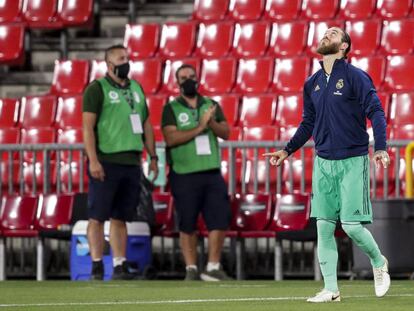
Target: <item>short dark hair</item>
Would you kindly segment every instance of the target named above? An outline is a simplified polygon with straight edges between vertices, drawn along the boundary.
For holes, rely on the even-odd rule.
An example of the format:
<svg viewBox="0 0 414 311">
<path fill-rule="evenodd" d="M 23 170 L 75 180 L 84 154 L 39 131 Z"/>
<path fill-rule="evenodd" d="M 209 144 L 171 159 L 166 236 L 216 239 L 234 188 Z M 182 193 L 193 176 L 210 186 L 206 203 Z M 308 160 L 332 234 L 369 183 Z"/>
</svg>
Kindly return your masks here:
<svg viewBox="0 0 414 311">
<path fill-rule="evenodd" d="M 105 60 L 107 63 L 109 56 L 109 55 L 113 50 L 122 49 L 126 50 L 126 47 L 121 44 L 115 44 L 117 45 L 113 45 L 109 47 L 105 50 Z"/>
<path fill-rule="evenodd" d="M 350 52 L 351 48 L 351 38 L 348 32 L 345 31 L 347 30 L 342 29 L 342 34 L 343 32 L 342 38 L 342 42 L 344 42 L 348 44 L 348 47 L 345 49 L 344 54 L 344 58 L 347 58 L 347 54 Z"/>
<path fill-rule="evenodd" d="M 196 71 L 195 67 L 189 64 L 182 64 L 176 71 L 175 75 L 177 82 L 178 80 L 178 75 L 181 70 L 188 68 L 192 69 L 195 73 Z"/>
</svg>

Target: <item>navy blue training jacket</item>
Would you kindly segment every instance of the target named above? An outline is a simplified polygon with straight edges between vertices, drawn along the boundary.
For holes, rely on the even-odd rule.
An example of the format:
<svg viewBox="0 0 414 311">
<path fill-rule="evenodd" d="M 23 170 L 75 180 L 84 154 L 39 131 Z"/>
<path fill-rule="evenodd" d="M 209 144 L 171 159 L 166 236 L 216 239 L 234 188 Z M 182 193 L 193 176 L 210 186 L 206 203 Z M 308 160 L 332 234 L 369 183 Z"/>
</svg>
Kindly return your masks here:
<svg viewBox="0 0 414 311">
<path fill-rule="evenodd" d="M 371 121 L 374 133 L 375 145 L 375 150 L 386 150 L 386 122 L 384 112 L 371 79 L 367 73 L 349 63 L 344 59 L 339 59 L 335 61 L 328 83 L 324 69 L 320 70 L 306 80 L 304 87 L 303 96 L 304 100 L 303 119 L 296 132 L 285 148 L 289 155 L 301 147 L 313 136 L 317 155 L 325 159 L 336 160 L 368 154 L 369 137 L 366 130 L 366 117 Z"/>
</svg>

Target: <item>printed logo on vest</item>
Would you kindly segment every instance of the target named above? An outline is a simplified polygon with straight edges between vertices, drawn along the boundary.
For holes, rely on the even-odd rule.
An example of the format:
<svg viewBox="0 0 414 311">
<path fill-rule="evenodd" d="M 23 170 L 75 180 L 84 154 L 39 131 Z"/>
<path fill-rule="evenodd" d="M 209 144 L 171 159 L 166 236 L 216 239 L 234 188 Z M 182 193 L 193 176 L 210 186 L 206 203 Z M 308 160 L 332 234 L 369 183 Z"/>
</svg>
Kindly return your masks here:
<svg viewBox="0 0 414 311">
<path fill-rule="evenodd" d="M 110 91 L 108 94 L 109 97 L 111 101 L 111 103 L 118 103 L 120 102 L 119 95 L 118 93 L 114 91 Z"/>
<path fill-rule="evenodd" d="M 191 122 L 189 122 L 189 117 L 187 113 L 183 112 L 178 115 L 178 120 L 180 121 L 181 125 L 187 125 Z"/>
</svg>

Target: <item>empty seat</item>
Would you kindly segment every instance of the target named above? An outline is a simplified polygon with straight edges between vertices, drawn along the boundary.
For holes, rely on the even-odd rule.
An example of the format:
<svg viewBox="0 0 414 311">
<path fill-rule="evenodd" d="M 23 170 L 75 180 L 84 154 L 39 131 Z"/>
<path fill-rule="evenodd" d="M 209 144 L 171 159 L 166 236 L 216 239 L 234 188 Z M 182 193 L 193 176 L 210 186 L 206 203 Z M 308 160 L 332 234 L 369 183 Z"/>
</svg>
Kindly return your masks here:
<svg viewBox="0 0 414 311">
<path fill-rule="evenodd" d="M 242 100 L 240 119 L 241 125 L 249 127 L 260 126 L 272 125 L 274 123 L 276 111 L 276 103 L 277 105 L 276 97 L 272 94 L 264 94 L 256 96 L 244 96 Z"/>
<path fill-rule="evenodd" d="M 253 93 L 257 94 L 260 93 L 265 93 L 268 89 L 271 83 L 273 75 L 273 59 L 269 57 L 264 58 L 250 59 L 240 59 L 239 62 L 235 92 L 240 92 L 244 94 Z"/>
<path fill-rule="evenodd" d="M 77 94 L 82 93 L 85 87 L 89 81 L 89 62 L 86 60 L 56 60 L 55 65 L 52 84 L 50 92 L 52 94 L 58 95 L 71 94 Z"/>
<path fill-rule="evenodd" d="M 260 125 L 262 126 L 254 127 L 243 127 L 243 141 L 277 141 L 279 138 L 279 128 L 275 126 L 267 125 Z M 249 151 L 250 155 L 254 153 Z M 261 156 L 261 153 L 259 153 L 259 156 Z M 263 149 L 265 148 L 260 148 Z"/>
<path fill-rule="evenodd" d="M 64 27 L 81 26 L 86 25 L 92 21 L 94 5 L 94 0 L 62 0 L 59 2 L 58 11 L 59 19 L 62 23 Z"/>
<path fill-rule="evenodd" d="M 392 95 L 390 114 L 390 121 L 392 126 L 397 127 L 404 125 L 410 124 L 414 124 L 414 93 L 397 93 Z"/>
<path fill-rule="evenodd" d="M 302 0 L 267 0 L 264 15 L 266 19 L 278 21 L 288 21 L 296 19 L 299 15 L 301 10 Z"/>
<path fill-rule="evenodd" d="M 163 77 L 163 81 L 162 92 L 164 93 L 176 95 L 179 93 L 179 89 L 177 83 L 175 75 L 177 70 L 181 65 L 186 64 L 192 65 L 196 70 L 198 76 L 200 75 L 199 71 L 200 67 L 200 60 L 197 58 L 185 58 L 187 59 L 173 60 L 167 60 L 165 63 Z"/>
<path fill-rule="evenodd" d="M 162 69 L 162 63 L 160 59 L 155 58 L 146 59 L 132 62 L 130 64 L 130 78 L 135 80 L 140 83 L 143 89 L 146 94 L 156 93 L 159 88 L 161 83 Z"/>
<path fill-rule="evenodd" d="M 89 81 L 91 82 L 94 80 L 99 79 L 105 76 L 107 72 L 107 66 L 105 61 L 93 60 L 91 63 L 91 68 Z"/>
<path fill-rule="evenodd" d="M 160 28 L 159 24 L 151 23 L 146 24 L 127 24 L 124 39 L 124 44 L 127 48 L 127 50 L 131 60 L 141 59 L 154 56 L 159 47 L 160 37 Z"/>
<path fill-rule="evenodd" d="M 388 56 L 387 66 L 385 78 L 385 89 L 392 91 L 405 91 L 414 90 L 414 81 L 412 78 L 412 73 L 414 70 L 414 55 L 405 55 L 403 56 Z"/>
<path fill-rule="evenodd" d="M 381 51 L 385 54 L 409 54 L 413 52 L 414 46 L 414 20 L 410 19 L 405 19 L 401 20 L 394 20 L 390 21 L 386 20 L 383 22 L 383 26 L 381 42 Z"/>
<path fill-rule="evenodd" d="M 351 57 L 351 64 L 361 69 L 369 74 L 377 90 L 381 89 L 383 84 L 386 64 L 386 59 L 379 55 L 374 56 L 362 57 Z"/>
<path fill-rule="evenodd" d="M 15 65 L 22 65 L 24 61 L 24 39 L 25 29 L 23 24 L 4 24 L 0 26 L 0 64 Z"/>
<path fill-rule="evenodd" d="M 284 56 L 293 56 L 300 55 L 303 51 L 306 45 L 308 32 L 308 23 L 305 21 L 294 21 L 296 22 L 273 23 L 270 43 L 269 54 L 273 55 L 277 57 Z"/>
<path fill-rule="evenodd" d="M 196 31 L 196 24 L 192 22 L 187 22 L 175 23 L 169 22 L 171 23 L 165 23 L 162 27 L 160 44 L 159 55 L 164 58 L 178 58 L 189 57 L 192 53 L 195 45 Z"/>
<path fill-rule="evenodd" d="M 56 136 L 55 129 L 51 128 L 33 128 L 29 129 L 21 129 L 21 144 L 37 144 L 54 143 L 57 141 L 55 140 Z M 36 159 L 34 159 L 34 152 L 26 151 L 24 153 L 24 160 L 28 162 L 38 162 L 42 161 L 43 157 L 43 152 L 39 151 L 35 152 L 36 156 Z"/>
<path fill-rule="evenodd" d="M 57 108 L 57 98 L 51 94 L 43 96 L 23 97 L 21 101 L 20 125 L 25 128 L 36 127 L 49 127 L 53 125 L 55 121 L 56 112 Z"/>
<path fill-rule="evenodd" d="M 337 12 L 339 8 L 339 0 L 326 0 L 322 1 L 318 0 L 303 0 L 302 7 L 302 16 L 308 19 L 316 20 L 325 19 L 331 19 L 335 17 Z"/>
<path fill-rule="evenodd" d="M 358 19 L 362 20 L 370 18 L 373 14 L 375 10 L 376 6 L 376 0 L 347 0 L 345 1 L 341 1 L 340 8 L 338 15 L 339 18 L 348 19 L 346 20 L 353 19 Z"/>
<path fill-rule="evenodd" d="M 154 126 L 161 126 L 162 114 L 162 113 L 164 106 L 167 102 L 167 97 L 163 95 L 159 95 L 155 94 L 157 95 L 151 95 L 146 98 L 151 124 Z"/>
<path fill-rule="evenodd" d="M 55 164 L 53 178 L 56 178 L 55 184 L 57 189 L 63 193 L 84 192 L 88 192 L 88 183 L 87 166 L 84 162 L 83 167 L 83 175 L 81 172 L 80 161 L 65 162 L 61 161 L 59 168 Z"/>
<path fill-rule="evenodd" d="M 71 128 L 67 129 L 59 129 L 57 133 L 57 144 L 65 144 L 69 145 L 74 144 L 83 144 L 83 135 L 82 128 Z M 59 156 L 61 161 L 66 162 L 78 162 L 81 158 L 83 161 L 83 157 L 80 151 L 72 151 L 74 152 L 66 151 L 59 151 Z"/>
<path fill-rule="evenodd" d="M 15 126 L 18 122 L 20 103 L 18 99 L 6 98 L 0 98 L 0 128 L 6 128 Z"/>
<path fill-rule="evenodd" d="M 234 26 L 232 22 L 218 22 L 216 23 L 200 23 L 199 28 L 198 37 L 196 47 L 195 55 L 206 58 L 207 57 L 220 57 L 227 56 L 232 46 L 233 40 L 234 30 Z"/>
<path fill-rule="evenodd" d="M 21 21 L 21 16 L 22 10 L 23 0 L 4 0 L 0 2 L 0 23 L 10 23 L 17 22 Z"/>
<path fill-rule="evenodd" d="M 19 144 L 20 142 L 20 130 L 17 128 L 0 128 L 0 145 L 9 144 Z M 4 157 L 7 153 L 8 152 L 3 152 Z"/>
<path fill-rule="evenodd" d="M 394 19 L 406 17 L 408 15 L 412 8 L 412 0 L 401 0 L 397 1 L 393 0 L 384 0 L 380 1 L 377 1 L 377 9 L 376 14 L 380 17 L 386 19 Z"/>
<path fill-rule="evenodd" d="M 298 92 L 302 91 L 304 83 L 306 79 L 309 75 L 310 67 L 310 59 L 302 56 L 303 57 L 290 58 L 276 59 L 275 63 L 275 67 L 273 81 L 273 90 L 277 92 Z"/>
<path fill-rule="evenodd" d="M 201 75 L 200 82 L 200 92 L 208 94 L 217 94 L 228 93 L 232 90 L 235 80 L 236 70 L 237 64 L 235 58 L 222 58 L 218 59 L 204 59 L 202 63 Z"/>
<path fill-rule="evenodd" d="M 68 128 L 82 128 L 82 95 L 77 95 L 73 96 L 69 95 L 67 96 L 63 96 L 58 99 L 58 103 L 56 117 L 56 126 L 61 129 Z"/>
<path fill-rule="evenodd" d="M 193 18 L 197 20 L 204 21 L 216 21 L 224 19 L 226 15 L 228 10 L 229 0 L 213 0 L 215 1 L 207 0 L 195 0 L 193 12 Z"/>
<path fill-rule="evenodd" d="M 212 99 L 218 102 L 223 112 L 230 127 L 237 125 L 239 117 L 239 107 L 240 97 L 236 94 L 225 94 L 221 95 L 216 95 L 212 97 Z"/>
<path fill-rule="evenodd" d="M 346 21 L 346 30 L 349 34 L 352 39 L 352 45 L 350 55 L 359 55 L 363 56 L 370 55 L 375 53 L 380 43 L 381 31 L 381 20 L 371 19 L 370 20 L 358 21 Z"/>
<path fill-rule="evenodd" d="M 323 37 L 328 28 L 334 27 L 338 27 L 342 29 L 343 29 L 344 25 L 344 22 L 339 20 L 328 20 L 330 21 L 325 21 L 317 22 L 311 21 L 309 24 L 309 28 L 307 45 L 307 49 L 308 53 L 314 56 L 315 55 L 320 56 L 316 52 L 317 47 L 320 41 Z"/>
<path fill-rule="evenodd" d="M 278 97 L 278 101 L 276 117 L 276 124 L 281 127 L 285 127 L 298 126 L 302 120 L 303 106 L 303 97 L 301 92 L 297 94 L 279 95 Z"/>
<path fill-rule="evenodd" d="M 230 0 L 228 16 L 233 19 L 238 21 L 247 20 L 258 20 L 262 15 L 264 8 L 265 4 L 265 0 Z"/>
<path fill-rule="evenodd" d="M 269 44 L 270 32 L 270 25 L 268 22 L 264 22 L 260 21 L 261 22 L 238 23 L 235 27 L 235 32 L 233 46 L 233 55 L 237 57 L 256 57 L 263 56 L 266 52 L 268 48 Z"/>
<path fill-rule="evenodd" d="M 23 13 L 24 19 L 27 23 L 30 28 L 42 28 L 46 29 L 61 28 L 62 24 L 58 18 L 58 0 L 25 0 L 23 9 Z"/>
</svg>

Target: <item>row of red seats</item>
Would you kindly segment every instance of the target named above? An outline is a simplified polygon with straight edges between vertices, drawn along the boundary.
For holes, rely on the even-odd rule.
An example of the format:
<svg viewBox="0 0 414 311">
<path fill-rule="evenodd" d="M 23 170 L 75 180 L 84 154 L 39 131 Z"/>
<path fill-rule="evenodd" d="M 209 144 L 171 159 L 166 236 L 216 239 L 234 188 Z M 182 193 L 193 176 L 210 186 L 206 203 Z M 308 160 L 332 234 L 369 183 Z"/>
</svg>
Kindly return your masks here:
<svg viewBox="0 0 414 311">
<path fill-rule="evenodd" d="M 0 128 L 10 128 L 14 127 L 31 128 L 54 127 L 59 129 L 82 128 L 82 95 L 68 95 L 58 98 L 52 95 L 40 96 L 24 97 L 20 100 L 16 99 L 0 99 Z M 284 95 L 266 94 L 241 96 L 237 94 L 213 95 L 213 99 L 219 102 L 228 121 L 231 126 L 239 126 L 254 127 L 272 125 L 279 127 L 297 126 L 301 122 L 303 106 L 303 98 L 301 92 Z M 388 122 L 392 126 L 399 126 L 414 123 L 414 116 L 411 112 L 414 108 L 414 93 L 396 93 L 392 94 L 380 91 L 379 96 L 385 112 Z M 149 108 L 151 122 L 156 128 L 161 125 L 162 110 L 164 105 L 170 98 L 166 95 L 147 95 L 147 104 Z M 4 138 L 0 138 L 3 143 L 7 143 Z"/>
<path fill-rule="evenodd" d="M 381 18 L 401 18 L 413 13 L 413 0 L 326 0 L 322 1 L 318 0 L 195 0 L 193 14 L 193 18 L 202 21 L 215 21 L 225 19 L 229 19 L 241 21 L 248 20 L 257 20 L 263 18 L 273 20 L 290 20 L 299 18 L 314 19 L 331 19 L 335 18 L 358 19 L 368 19 L 375 15 Z"/>
<path fill-rule="evenodd" d="M 305 53 L 311 56 L 317 56 L 316 49 L 318 43 L 328 28 L 335 26 L 346 29 L 352 38 L 352 48 L 349 56 L 373 55 L 378 51 L 384 55 L 407 54 L 412 52 L 414 48 L 414 22 L 412 18 L 397 20 L 385 20 L 373 19 L 358 21 L 347 21 L 339 20 L 310 22 L 306 21 L 276 22 L 261 21 L 237 23 L 230 21 L 207 23 L 183 22 L 179 23 L 171 22 L 163 25 L 155 24 L 127 24 L 123 43 L 127 47 L 132 60 L 156 56 L 163 58 L 179 58 L 193 56 L 208 58 L 224 57 L 230 55 L 240 58 L 257 57 L 267 55 L 276 57 L 301 55 Z"/>
</svg>

